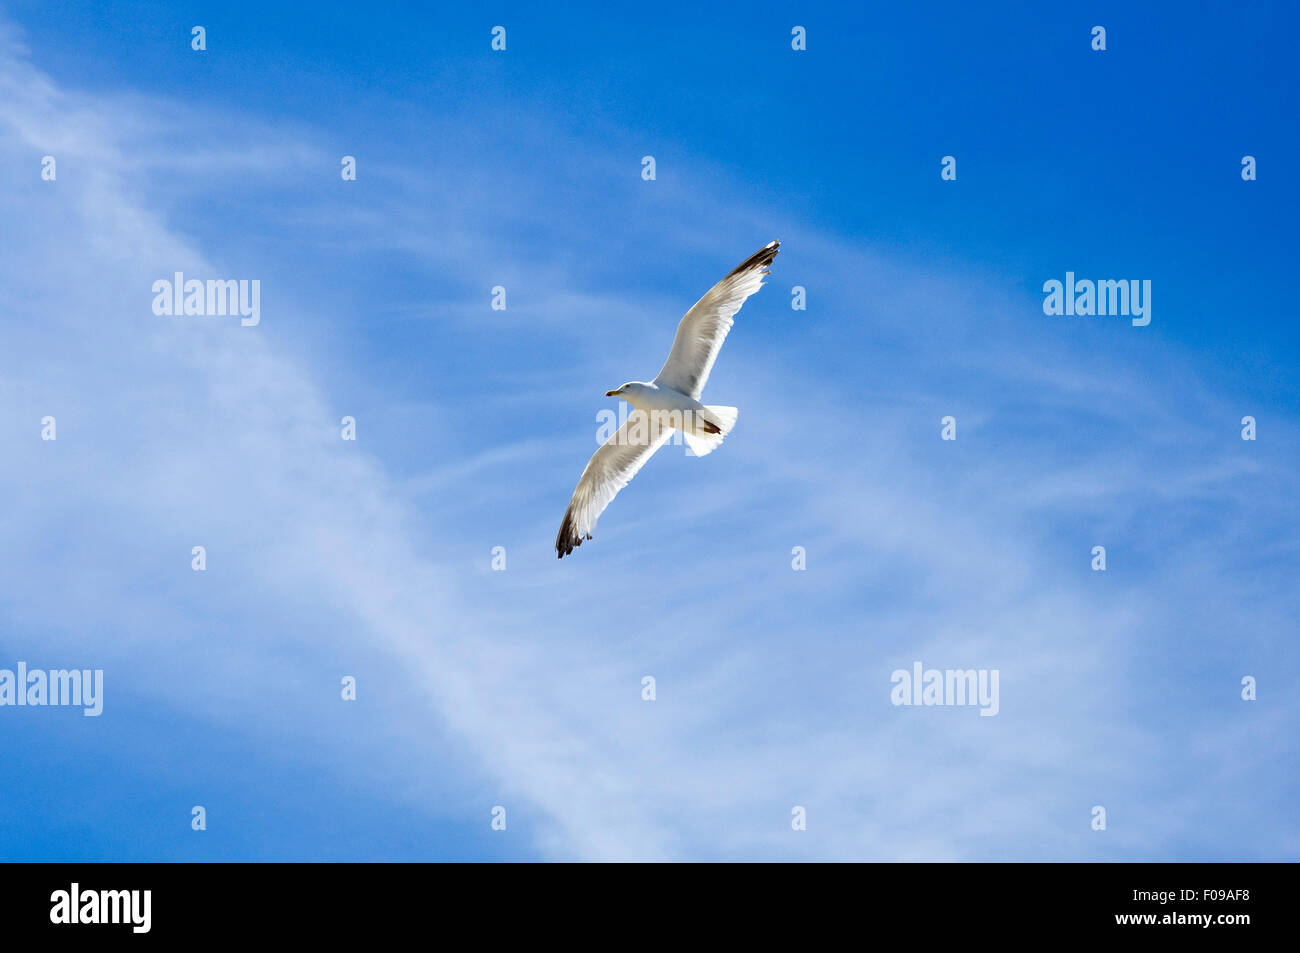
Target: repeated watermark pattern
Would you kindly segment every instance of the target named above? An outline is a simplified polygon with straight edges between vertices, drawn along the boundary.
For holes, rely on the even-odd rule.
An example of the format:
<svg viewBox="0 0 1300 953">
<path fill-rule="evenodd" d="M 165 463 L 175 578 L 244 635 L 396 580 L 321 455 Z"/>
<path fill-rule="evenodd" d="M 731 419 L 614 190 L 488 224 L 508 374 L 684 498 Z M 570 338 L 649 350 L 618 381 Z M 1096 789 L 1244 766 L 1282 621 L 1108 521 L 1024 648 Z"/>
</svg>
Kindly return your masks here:
<svg viewBox="0 0 1300 953">
<path fill-rule="evenodd" d="M 1070 249 L 1064 261 L 1055 255 L 1045 264 L 1018 272 L 1014 315 L 1024 326 L 1064 331 L 1076 323 L 1042 321 L 1036 289 L 1041 279 L 1041 314 L 1048 317 L 1121 319 L 1090 326 L 1147 328 L 1153 320 L 1153 279 L 1096 276 L 1100 274 L 1154 273 L 1162 278 L 1162 321 L 1152 333 L 1124 337 L 1143 346 L 1158 341 L 1164 328 L 1172 325 L 1180 288 L 1140 262 L 1121 258 L 1082 277 L 1083 271 L 1065 270 L 1066 261 L 1082 268 L 1087 262 Z M 691 439 L 710 440 L 729 434 L 736 415 L 732 413 L 721 427 L 715 412 L 736 408 L 704 405 L 691 396 L 691 409 L 635 409 L 629 398 L 596 412 L 595 445 L 648 447 L 660 441 L 685 448 L 686 455 L 707 454 L 709 447 Z M 232 319 L 223 326 L 251 328 L 261 325 L 261 279 L 192 277 L 179 270 L 152 281 L 150 309 L 156 317 Z M 1000 714 L 1000 668 L 928 667 L 919 659 L 889 674 L 888 702 L 895 708 L 974 708 L 982 719 Z M 104 669 L 95 668 L 38 668 L 21 661 L 0 670 L 0 709 L 80 709 L 86 718 L 104 714 Z M 151 891 L 90 889 L 74 882 L 50 895 L 49 921 L 57 925 L 123 925 L 138 933 L 151 932 Z M 761 572 L 770 572 L 793 590 L 815 591 L 827 565 L 840 558 L 808 527 L 790 521 L 762 537 Z M 648 135 L 622 145 L 616 157 L 618 184 L 649 204 L 675 194 L 685 177 L 682 150 Z M 930 451 L 948 461 L 960 460 L 983 436 L 982 410 L 966 394 L 945 392 L 915 415 L 915 432 Z M 915 178 L 934 194 L 950 199 L 968 194 L 990 162 L 958 139 L 940 130 L 914 165 Z M 476 276 L 466 297 L 476 319 L 487 314 L 499 328 L 528 313 L 534 291 L 500 255 Z M 782 323 L 813 327 L 844 290 L 818 278 L 818 262 L 805 257 L 773 293 Z M 1086 578 L 1093 591 L 1115 584 L 1135 561 L 1120 532 L 1095 534 L 1114 547 L 1114 567 L 1107 568 L 1108 550 L 1089 533 L 1072 539 L 1062 563 Z M 532 568 L 533 539 L 517 542 L 502 532 L 500 543 L 485 534 L 473 548 L 473 570 L 504 593 Z M 359 197 L 398 165 L 397 158 L 363 154 L 362 181 L 358 182 L 358 154 L 342 152 L 363 143 L 343 141 L 329 147 L 319 178 L 350 198 Z M 664 717 L 683 694 L 680 674 L 664 663 L 652 669 L 660 674 L 632 676 L 620 683 L 620 701 L 656 703 L 635 707 L 647 720 Z M 352 460 L 371 443 L 379 444 L 383 426 L 378 413 L 365 415 L 359 452 L 357 418 L 341 411 L 358 408 L 354 403 L 312 417 L 312 425 L 328 435 L 331 451 Z M 22 176 L 46 184 L 38 186 L 43 196 L 58 196 L 78 174 L 76 155 L 65 155 L 58 140 L 36 143 L 22 158 Z M 1282 427 L 1275 418 L 1266 419 L 1261 438 L 1252 402 L 1244 400 L 1218 415 L 1215 432 L 1242 454 L 1259 453 Z M 25 440 L 35 429 L 51 458 L 67 451 L 81 422 L 63 407 L 39 404 L 20 419 Z M 1010 680 L 1009 717 L 991 725 L 966 717 L 971 713 L 949 713 L 897 716 L 882 709 L 874 714 L 893 725 L 962 724 L 987 737 L 1012 725 L 1017 706 L 1024 712 L 1023 681 Z M 515 46 L 507 45 L 507 26 L 476 23 L 472 44 L 475 55 L 503 68 L 522 60 L 531 35 L 522 27 L 514 34 Z M 314 685 L 335 709 L 335 691 L 345 717 L 364 710 L 388 688 L 369 674 L 359 699 L 357 676 L 334 670 L 326 682 Z M 774 27 L 767 39 L 780 56 L 801 66 L 814 64 L 828 44 L 825 32 L 817 32 L 810 47 L 809 28 L 784 22 Z M 209 573 L 207 546 L 192 542 L 191 535 L 219 545 L 193 526 L 180 538 L 189 550 L 191 577 L 178 562 L 183 549 L 168 557 L 191 585 L 210 585 L 231 563 L 228 550 L 214 549 L 213 568 Z M 765 808 L 764 824 L 805 834 L 812 803 L 816 825 L 824 829 L 831 825 L 831 813 L 811 800 L 785 808 L 807 792 L 793 792 Z M 469 817 L 478 834 L 486 817 L 488 829 L 506 839 L 531 825 L 526 800 L 512 801 L 517 831 L 507 828 L 507 807 L 482 794 Z M 1094 66 L 1111 66 L 1121 61 L 1124 38 L 1117 27 L 1114 52 L 1107 53 L 1107 28 L 1076 24 L 1069 42 Z M 1250 143 L 1228 143 L 1215 173 L 1242 192 L 1258 194 L 1257 175 L 1258 157 L 1242 152 Z M 1110 794 L 1094 791 L 1071 800 L 1068 811 L 1071 833 L 1087 824 L 1104 842 L 1108 819 L 1106 805 L 1091 802 Z M 1257 678 L 1234 667 L 1224 679 L 1224 696 L 1234 698 L 1234 710 L 1254 713 L 1281 692 L 1274 682 L 1263 703 L 1237 708 L 1235 701 L 1257 702 Z M 842 392 L 858 403 L 835 427 L 849 457 L 860 430 L 872 426 L 861 414 L 865 400 L 860 380 L 847 380 Z M 208 29 L 176 26 L 169 42 L 174 48 L 204 55 L 191 61 L 217 62 L 220 52 L 208 53 Z M 144 320 L 144 285 L 152 275 L 173 269 L 180 260 L 166 257 L 132 278 L 128 300 L 132 313 Z M 169 823 L 182 827 L 187 809 L 191 832 L 208 831 L 208 809 L 190 796 L 169 808 Z M 237 337 L 240 346 L 262 346 L 275 328 L 278 300 L 271 299 L 267 333 Z M 878 703 L 884 668 L 877 653 L 871 661 L 873 703 Z M 1134 891 L 1134 898 L 1166 904 L 1174 900 L 1174 891 Z M 150 328 L 185 326 L 186 321 L 149 322 Z M 706 376 L 717 352 L 703 348 Z M 220 827 L 230 822 L 225 807 L 213 820 Z M 927 651 L 914 645 L 898 661 Z M 552 577 L 540 577 L 529 585 L 549 585 Z M 640 658 L 627 672 L 643 672 Z M 64 419 L 62 442 L 55 411 Z M 1254 658 L 1241 660 L 1241 666 L 1254 669 Z M 1275 156 L 1264 172 L 1280 167 Z M 108 725 L 111 720 L 83 728 L 94 730 Z M 807 543 L 817 544 L 811 563 Z M 979 661 L 947 658 L 946 664 Z M 215 33 L 211 40 L 219 47 L 223 39 Z M 962 413 L 960 443 L 957 412 Z M 1116 824 L 1124 824 L 1117 806 Z M 126 707 L 119 699 L 112 711 Z"/>
</svg>

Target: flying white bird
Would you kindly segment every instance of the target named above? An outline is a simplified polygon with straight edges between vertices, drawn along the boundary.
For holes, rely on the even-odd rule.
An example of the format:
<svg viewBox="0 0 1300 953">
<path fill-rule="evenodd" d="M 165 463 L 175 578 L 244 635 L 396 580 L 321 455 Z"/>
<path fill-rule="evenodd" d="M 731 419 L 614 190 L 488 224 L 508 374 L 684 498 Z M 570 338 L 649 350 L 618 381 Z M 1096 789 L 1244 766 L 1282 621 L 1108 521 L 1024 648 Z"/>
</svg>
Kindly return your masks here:
<svg viewBox="0 0 1300 953">
<path fill-rule="evenodd" d="M 699 398 L 722 345 L 733 324 L 733 318 L 748 297 L 759 290 L 779 249 L 779 241 L 773 241 L 743 262 L 700 299 L 681 319 L 668 359 L 653 382 L 629 382 L 605 395 L 621 397 L 635 408 L 623 426 L 590 458 L 568 505 L 555 544 L 560 559 L 592 536 L 599 515 L 677 428 L 697 457 L 713 451 L 733 428 L 738 414 L 738 408 L 701 404 Z"/>
</svg>

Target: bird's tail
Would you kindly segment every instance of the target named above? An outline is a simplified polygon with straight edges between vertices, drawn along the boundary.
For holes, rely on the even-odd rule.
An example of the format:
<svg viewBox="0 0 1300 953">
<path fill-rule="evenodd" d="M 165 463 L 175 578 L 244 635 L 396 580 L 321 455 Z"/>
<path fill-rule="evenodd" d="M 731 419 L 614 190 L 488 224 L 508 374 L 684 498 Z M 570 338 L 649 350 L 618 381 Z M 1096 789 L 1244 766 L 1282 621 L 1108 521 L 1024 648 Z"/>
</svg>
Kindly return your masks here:
<svg viewBox="0 0 1300 953">
<path fill-rule="evenodd" d="M 738 409 L 734 407 L 711 405 L 705 405 L 705 414 L 696 417 L 693 428 L 683 430 L 683 436 L 689 448 L 695 456 L 704 456 L 716 449 L 735 426 L 738 415 Z"/>
</svg>

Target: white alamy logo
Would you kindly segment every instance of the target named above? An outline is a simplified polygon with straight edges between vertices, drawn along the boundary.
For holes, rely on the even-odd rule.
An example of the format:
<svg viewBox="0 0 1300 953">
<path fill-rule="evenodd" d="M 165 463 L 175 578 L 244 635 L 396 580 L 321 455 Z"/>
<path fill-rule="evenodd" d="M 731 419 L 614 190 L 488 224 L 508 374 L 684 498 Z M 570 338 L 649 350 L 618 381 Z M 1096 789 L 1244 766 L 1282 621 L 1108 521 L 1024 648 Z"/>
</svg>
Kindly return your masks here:
<svg viewBox="0 0 1300 953">
<path fill-rule="evenodd" d="M 951 670 L 924 669 L 922 662 L 916 660 L 911 671 L 900 669 L 891 674 L 891 703 L 896 706 L 980 706 L 980 716 L 995 716 L 999 710 L 999 683 L 1000 671 L 983 669 Z"/>
<path fill-rule="evenodd" d="M 256 326 L 260 321 L 260 279 L 209 279 L 205 281 L 198 279 L 185 279 L 182 272 L 175 272 L 174 280 L 160 279 L 151 285 L 155 296 L 152 304 L 153 314 L 161 316 L 241 316 L 241 325 L 247 327 Z"/>
<path fill-rule="evenodd" d="M 56 890 L 51 895 L 50 921 L 54 924 L 130 924 L 134 933 L 148 933 L 151 928 L 151 890 L 82 890 L 77 882 L 73 882 L 68 890 Z"/>
<path fill-rule="evenodd" d="M 103 709 L 103 670 L 29 670 L 25 662 L 19 661 L 15 670 L 0 669 L 0 706 L 55 706 L 82 707 L 86 717 L 100 716 Z"/>
<path fill-rule="evenodd" d="M 1064 282 L 1054 279 L 1047 280 L 1042 287 L 1044 293 L 1043 312 L 1048 315 L 1111 316 L 1132 316 L 1131 325 L 1143 328 L 1151 322 L 1151 280 L 1076 279 L 1073 271 L 1067 271 Z"/>
</svg>

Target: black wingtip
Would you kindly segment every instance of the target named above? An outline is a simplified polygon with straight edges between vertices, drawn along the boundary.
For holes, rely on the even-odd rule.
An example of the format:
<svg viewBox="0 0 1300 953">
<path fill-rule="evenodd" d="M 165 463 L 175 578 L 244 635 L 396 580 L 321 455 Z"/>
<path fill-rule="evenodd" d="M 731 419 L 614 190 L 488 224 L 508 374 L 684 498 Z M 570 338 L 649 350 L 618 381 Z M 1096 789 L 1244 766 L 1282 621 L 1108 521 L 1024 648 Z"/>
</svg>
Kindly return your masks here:
<svg viewBox="0 0 1300 953">
<path fill-rule="evenodd" d="M 573 514 L 571 509 L 566 511 L 566 513 L 556 539 L 557 558 L 561 558 L 572 553 L 574 549 L 583 543 L 583 534 L 577 532 L 574 526 Z M 588 532 L 586 539 L 593 539 L 592 535 Z"/>
<path fill-rule="evenodd" d="M 773 240 L 748 258 L 734 269 L 727 277 L 756 268 L 765 268 L 769 266 L 779 252 L 780 246 L 780 240 Z"/>
</svg>

